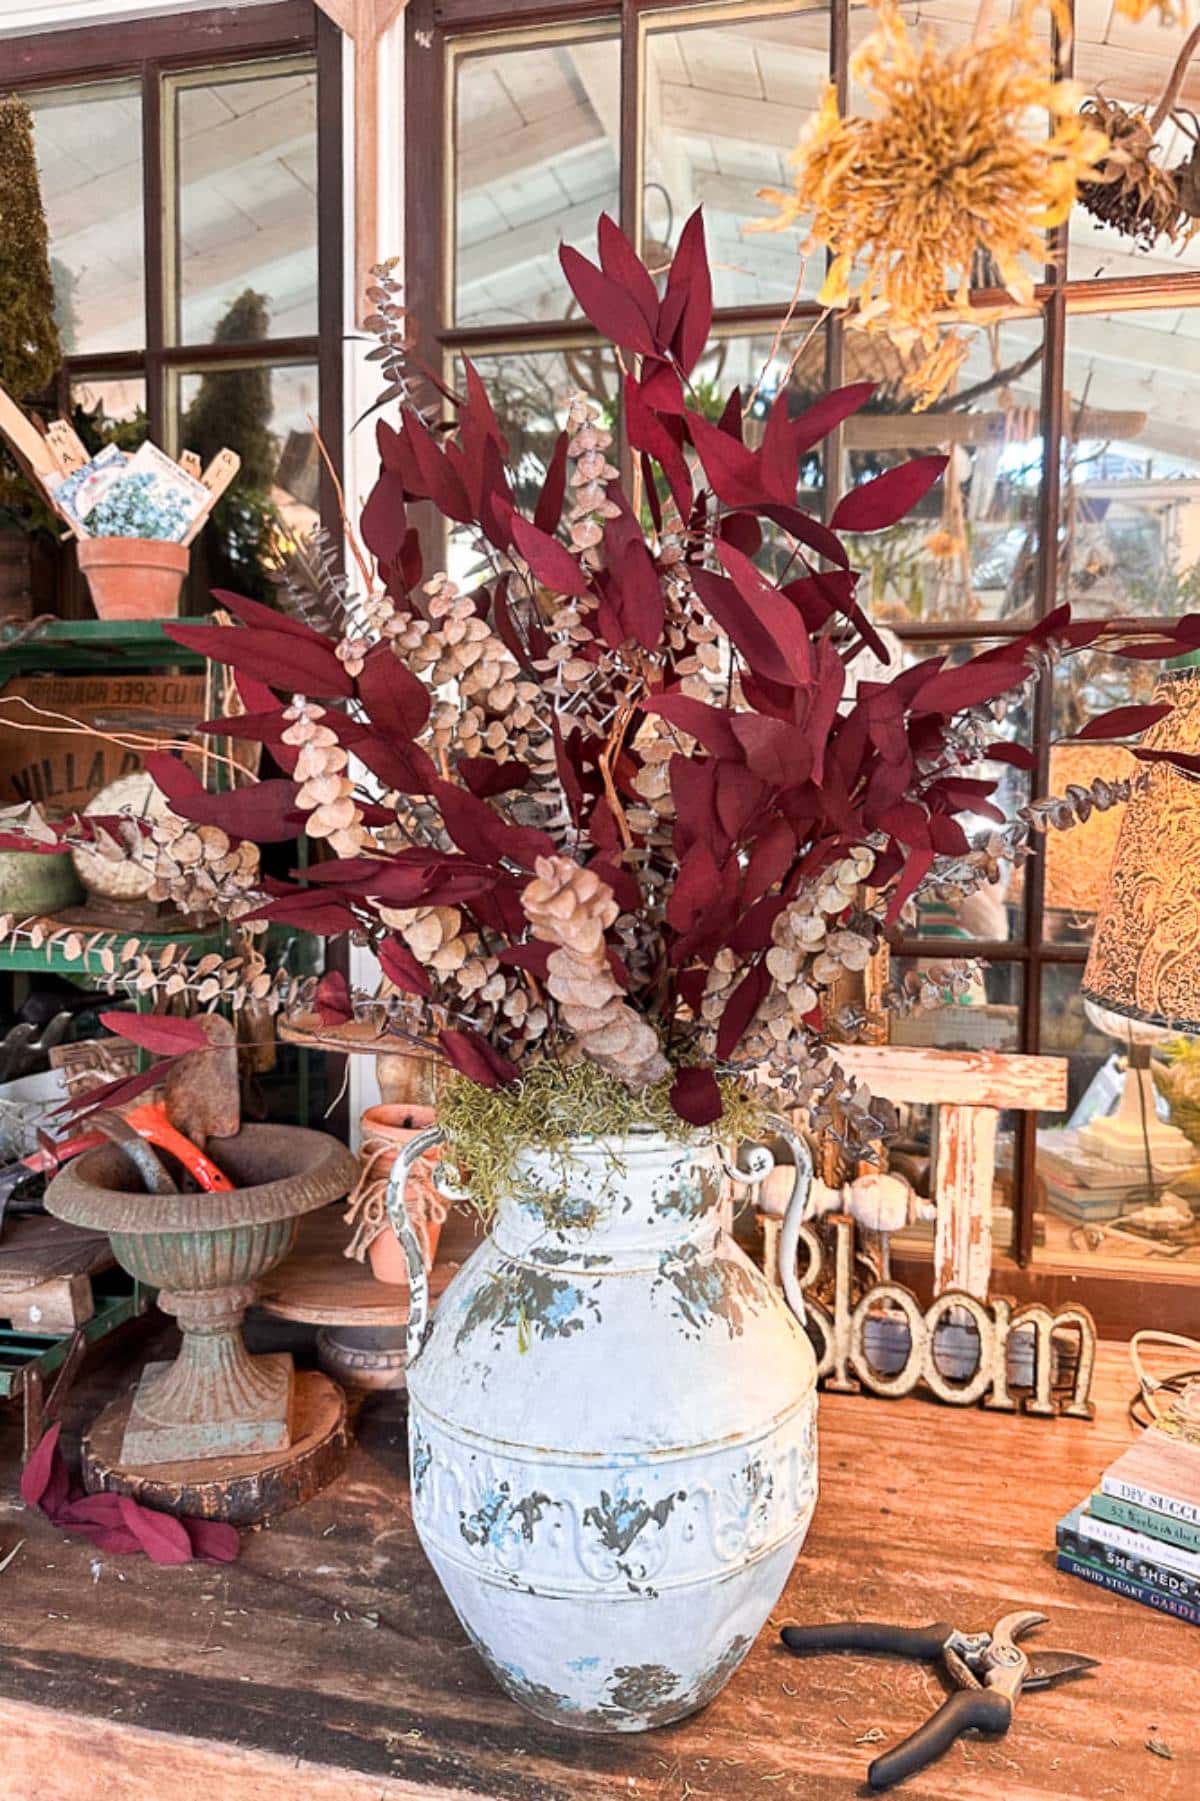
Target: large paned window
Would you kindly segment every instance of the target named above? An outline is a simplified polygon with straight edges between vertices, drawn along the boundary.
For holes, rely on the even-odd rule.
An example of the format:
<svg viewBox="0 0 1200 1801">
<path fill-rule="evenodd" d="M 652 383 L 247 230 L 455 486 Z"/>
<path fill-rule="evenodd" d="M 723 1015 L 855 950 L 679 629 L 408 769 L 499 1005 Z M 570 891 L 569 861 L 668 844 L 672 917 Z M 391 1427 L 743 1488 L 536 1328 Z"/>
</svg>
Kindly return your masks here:
<svg viewBox="0 0 1200 1801">
<path fill-rule="evenodd" d="M 58 317 L 66 359 L 55 401 L 93 451 L 109 440 L 131 449 L 147 435 L 174 455 L 192 449 L 204 464 L 226 444 L 242 458 L 238 481 L 218 505 L 193 554 L 189 607 L 207 611 L 213 586 L 269 594 L 271 569 L 289 542 L 318 524 L 329 499 L 313 426 L 338 458 L 341 428 L 340 39 L 310 3 L 283 4 L 48 36 L 12 45 L 12 82 L 30 102 L 49 233 Z M 61 566 L 61 611 L 85 610 L 64 557 Z"/>
<path fill-rule="evenodd" d="M 607 208 L 637 240 L 652 267 L 665 267 L 685 217 L 703 202 L 717 304 L 712 351 L 700 371 L 700 405 L 738 381 L 765 406 L 786 381 L 797 411 L 824 385 L 868 378 L 880 384 L 872 404 L 845 426 L 828 459 L 801 472 L 808 505 L 830 511 L 844 488 L 917 451 L 948 451 L 949 475 L 911 521 L 855 546 L 871 613 L 895 635 L 900 661 L 1002 641 L 1067 597 L 1080 614 L 1169 615 L 1200 604 L 1200 243 L 1144 251 L 1078 210 L 1047 246 L 1045 278 L 1029 311 L 1010 305 L 974 329 L 954 389 L 927 412 L 913 412 L 902 350 L 822 316 L 816 302 L 825 262 L 799 256 L 797 235 L 750 235 L 760 188 L 787 185 L 795 140 L 832 78 L 846 106 L 857 105 L 848 59 L 875 19 L 868 7 L 849 4 L 572 4 L 570 0 L 410 0 L 408 55 L 408 300 L 448 371 L 468 351 L 493 386 L 531 492 L 571 392 L 586 388 L 619 423 L 617 375 L 575 307 L 555 257 L 563 240 L 594 254 L 595 216 Z M 916 963 L 954 948 L 986 958 L 984 973 L 961 1005 L 893 1028 L 896 1041 L 1059 1054 L 1069 1059 L 1072 1110 L 1115 1048 L 1089 1025 L 1077 993 L 1098 895 L 1080 874 L 1109 848 L 1089 843 L 1018 870 L 955 913 L 928 907 L 894 956 Z M 995 1221 L 1003 1291 L 1052 1293 L 1086 1273 L 1102 1325 L 1147 1318 L 1146 1280 L 1158 1282 L 1158 1318 L 1184 1317 L 1198 1256 L 1173 1264 L 1084 1247 L 1048 1201 L 1037 1133 L 1062 1122 L 1012 1117 L 1001 1121 Z M 1084 715 L 1141 695 L 1153 677 L 1142 666 L 1078 662 L 1011 712 L 1005 728 L 1036 750 L 1038 792 L 1104 772 L 1110 751 L 1053 744 Z M 1043 14 L 1047 59 L 1114 99 L 1143 102 L 1163 88 L 1179 35 L 1077 3 L 1073 49 L 1062 55 Z M 978 5 L 968 2 L 904 7 L 948 44 L 976 30 Z M 1003 802 L 1013 809 L 1028 797 L 1029 778 L 1008 775 Z M 1185 79 L 1180 106 L 1200 109 L 1200 65 Z M 899 1263 L 919 1280 L 919 1245 Z M 791 324 L 780 342 L 775 329 L 790 304 Z"/>
</svg>

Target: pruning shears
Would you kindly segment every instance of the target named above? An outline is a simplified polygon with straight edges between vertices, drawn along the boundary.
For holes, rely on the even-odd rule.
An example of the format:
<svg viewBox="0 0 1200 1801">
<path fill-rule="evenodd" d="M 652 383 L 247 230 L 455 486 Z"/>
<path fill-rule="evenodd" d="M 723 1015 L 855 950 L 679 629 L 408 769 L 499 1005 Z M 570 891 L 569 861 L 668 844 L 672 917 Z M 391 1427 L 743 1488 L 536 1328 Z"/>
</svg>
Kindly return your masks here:
<svg viewBox="0 0 1200 1801">
<path fill-rule="evenodd" d="M 1017 1641 L 1048 1618 L 1032 1609 L 1006 1613 L 989 1632 L 963 1633 L 944 1621 L 914 1628 L 869 1622 L 844 1622 L 818 1626 L 782 1628 L 781 1637 L 785 1646 L 796 1655 L 848 1651 L 882 1653 L 940 1663 L 957 1687 L 936 1712 L 898 1745 L 877 1757 L 868 1768 L 867 1779 L 871 1789 L 882 1790 L 895 1785 L 940 1757 L 961 1734 L 974 1729 L 998 1735 L 1008 1732 L 1021 1693 L 1055 1685 L 1097 1666 L 1098 1660 L 1072 1652 L 1043 1650 L 1028 1655 Z"/>
</svg>

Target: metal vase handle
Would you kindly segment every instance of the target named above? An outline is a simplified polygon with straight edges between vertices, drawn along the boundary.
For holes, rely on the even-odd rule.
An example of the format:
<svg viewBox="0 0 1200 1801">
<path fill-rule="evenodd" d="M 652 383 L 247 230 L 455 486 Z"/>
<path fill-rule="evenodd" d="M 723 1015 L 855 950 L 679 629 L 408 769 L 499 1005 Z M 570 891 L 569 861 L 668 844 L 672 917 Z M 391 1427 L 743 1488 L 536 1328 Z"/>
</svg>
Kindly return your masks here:
<svg viewBox="0 0 1200 1801">
<path fill-rule="evenodd" d="M 805 1303 L 797 1271 L 800 1236 L 812 1191 L 813 1168 L 811 1155 L 806 1142 L 784 1118 L 771 1114 L 765 1122 L 772 1133 L 787 1144 L 792 1154 L 795 1174 L 792 1190 L 784 1215 L 779 1245 L 780 1274 L 785 1298 L 801 1325 L 806 1323 Z M 747 1153 L 748 1169 L 741 1170 L 722 1155 L 721 1161 L 728 1179 L 742 1186 L 759 1185 L 776 1166 L 774 1157 L 765 1145 L 749 1146 Z"/>
<path fill-rule="evenodd" d="M 387 1186 L 386 1203 L 389 1220 L 405 1254 L 410 1285 L 410 1308 L 407 1335 L 407 1365 L 411 1369 L 427 1342 L 430 1326 L 430 1284 L 425 1259 L 425 1245 L 405 1206 L 406 1189 L 413 1169 L 422 1156 L 443 1140 L 442 1129 L 435 1125 L 417 1135 L 404 1146 L 393 1163 Z"/>
</svg>

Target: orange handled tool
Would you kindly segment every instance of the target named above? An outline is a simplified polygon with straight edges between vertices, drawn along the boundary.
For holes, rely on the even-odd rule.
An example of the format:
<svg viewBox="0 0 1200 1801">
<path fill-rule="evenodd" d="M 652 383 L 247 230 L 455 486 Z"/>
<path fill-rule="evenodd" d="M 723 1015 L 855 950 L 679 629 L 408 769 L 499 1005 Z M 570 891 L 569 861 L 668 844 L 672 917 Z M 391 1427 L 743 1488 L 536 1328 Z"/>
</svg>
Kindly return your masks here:
<svg viewBox="0 0 1200 1801">
<path fill-rule="evenodd" d="M 202 1190 L 209 1192 L 231 1192 L 234 1184 L 198 1145 L 187 1138 L 172 1125 L 162 1104 L 150 1102 L 131 1109 L 124 1116 L 128 1124 L 144 1139 L 175 1157 Z M 109 1141 L 104 1134 L 94 1131 L 57 1144 L 53 1150 L 38 1150 L 22 1160 L 27 1168 L 49 1174 L 70 1158 Z"/>
</svg>

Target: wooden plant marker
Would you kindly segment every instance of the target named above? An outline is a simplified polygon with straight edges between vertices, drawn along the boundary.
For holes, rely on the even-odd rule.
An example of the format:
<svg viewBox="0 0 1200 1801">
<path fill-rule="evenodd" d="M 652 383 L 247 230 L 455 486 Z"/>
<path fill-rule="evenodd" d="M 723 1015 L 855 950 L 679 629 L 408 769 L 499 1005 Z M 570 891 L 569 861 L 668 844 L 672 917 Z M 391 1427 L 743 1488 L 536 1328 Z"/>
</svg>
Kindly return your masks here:
<svg viewBox="0 0 1200 1801">
<path fill-rule="evenodd" d="M 197 453 L 190 450 L 184 450 L 178 458 L 179 465 L 183 471 L 194 479 L 201 480 L 202 464 Z"/>
<path fill-rule="evenodd" d="M 56 455 L 60 469 L 65 473 L 70 474 L 83 467 L 91 460 L 90 454 L 69 421 L 60 418 L 51 422 L 47 428 L 47 441 Z"/>
<path fill-rule="evenodd" d="M 930 1104 L 938 1109 L 934 1199 L 937 1207 L 933 1294 L 959 1289 L 981 1301 L 987 1300 L 992 1262 L 992 1203 L 997 1122 L 1001 1110 L 1061 1112 L 1067 1107 L 1068 1061 L 1064 1058 L 979 1051 L 952 1051 L 918 1047 L 835 1045 L 832 1052 L 843 1068 L 881 1098 L 896 1102 Z"/>
<path fill-rule="evenodd" d="M 87 533 L 64 514 L 55 502 L 52 488 L 68 471 L 64 465 L 61 454 L 49 437 L 44 437 L 4 388 L 0 385 L 0 432 L 8 441 L 19 461 L 43 491 L 49 504 L 75 538 L 82 539 Z"/>
<path fill-rule="evenodd" d="M 210 494 L 206 505 L 193 521 L 182 541 L 185 546 L 190 546 L 199 534 L 214 506 L 235 478 L 240 468 L 240 457 L 230 449 L 224 448 L 213 457 L 199 478 Z"/>
</svg>

